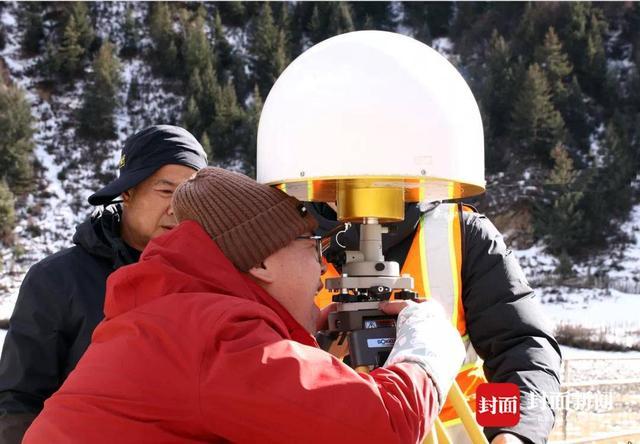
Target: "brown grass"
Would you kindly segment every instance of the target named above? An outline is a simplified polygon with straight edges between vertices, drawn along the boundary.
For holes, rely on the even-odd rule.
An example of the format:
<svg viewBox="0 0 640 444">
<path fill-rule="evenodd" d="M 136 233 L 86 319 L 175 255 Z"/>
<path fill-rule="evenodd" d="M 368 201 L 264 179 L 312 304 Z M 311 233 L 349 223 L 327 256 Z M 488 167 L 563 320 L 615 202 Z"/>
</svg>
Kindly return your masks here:
<svg viewBox="0 0 640 444">
<path fill-rule="evenodd" d="M 581 325 L 569 324 L 560 324 L 556 327 L 555 334 L 556 340 L 562 345 L 584 349 L 608 351 L 640 351 L 640 342 L 630 346 L 611 341 L 607 336 L 608 330 L 605 328 L 589 328 Z"/>
</svg>

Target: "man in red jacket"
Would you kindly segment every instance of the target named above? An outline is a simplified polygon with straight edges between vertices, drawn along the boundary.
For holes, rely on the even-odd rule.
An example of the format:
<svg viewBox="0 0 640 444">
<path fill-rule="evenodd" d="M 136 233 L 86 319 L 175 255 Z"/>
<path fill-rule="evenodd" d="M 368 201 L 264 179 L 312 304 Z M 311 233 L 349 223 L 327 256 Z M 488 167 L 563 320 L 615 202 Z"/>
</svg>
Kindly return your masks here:
<svg viewBox="0 0 640 444">
<path fill-rule="evenodd" d="M 138 263 L 120 269 L 108 278 L 104 321 L 95 329 L 91 345 L 60 390 L 51 397 L 25 436 L 25 443 L 289 442 L 294 443 L 337 442 L 418 443 L 431 428 L 465 353 L 459 337 L 435 302 L 383 304 L 382 309 L 398 316 L 396 344 L 384 366 L 366 374 L 358 373 L 318 347 L 312 335 L 322 317 L 313 302 L 323 269 L 319 240 L 312 235 L 317 223 L 300 202 L 277 189 L 262 185 L 245 176 L 216 168 L 205 168 L 175 191 L 173 205 L 180 226 L 150 242 Z"/>
</svg>

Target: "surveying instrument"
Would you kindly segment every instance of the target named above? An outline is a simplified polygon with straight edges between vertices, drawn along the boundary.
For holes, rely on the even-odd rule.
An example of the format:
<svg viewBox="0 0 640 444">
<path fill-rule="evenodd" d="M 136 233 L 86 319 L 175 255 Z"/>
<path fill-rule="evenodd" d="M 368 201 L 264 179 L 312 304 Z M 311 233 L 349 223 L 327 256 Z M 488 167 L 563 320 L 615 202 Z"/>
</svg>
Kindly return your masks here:
<svg viewBox="0 0 640 444">
<path fill-rule="evenodd" d="M 425 296 L 416 294 L 413 275 L 401 273 L 399 263 L 385 260 L 382 247 L 383 236 L 405 217 L 405 203 L 426 203 L 474 196 L 484 192 L 484 152 L 482 124 L 477 104 L 464 79 L 446 59 L 427 46 L 409 37 L 382 31 L 358 31 L 331 38 L 312 47 L 291 63 L 276 81 L 265 102 L 259 123 L 257 153 L 257 182 L 275 186 L 302 201 L 334 203 L 338 221 L 360 228 L 359 248 L 345 251 L 333 260 L 340 264 L 340 275 L 325 279 L 325 287 L 332 291 L 338 309 L 329 315 L 329 330 L 348 342 L 350 365 L 359 371 L 368 371 L 384 364 L 395 340 L 396 319 L 379 310 L 379 302 L 391 299 L 418 299 Z M 451 439 L 439 419 L 425 443 L 487 443 L 458 385 L 454 384 L 448 396 L 468 433 L 465 440 Z M 340 244 L 340 232 L 333 237 Z"/>
</svg>

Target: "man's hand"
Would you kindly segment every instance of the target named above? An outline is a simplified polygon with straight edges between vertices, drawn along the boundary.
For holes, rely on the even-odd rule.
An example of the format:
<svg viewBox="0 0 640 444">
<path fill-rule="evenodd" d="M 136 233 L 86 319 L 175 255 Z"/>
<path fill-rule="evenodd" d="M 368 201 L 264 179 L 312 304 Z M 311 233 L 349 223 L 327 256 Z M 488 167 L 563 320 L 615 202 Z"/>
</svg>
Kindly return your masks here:
<svg viewBox="0 0 640 444">
<path fill-rule="evenodd" d="M 501 433 L 497 435 L 496 435 L 491 442 L 491 444 L 524 444 L 524 443 L 521 439 L 514 435 L 509 433 Z"/>
<path fill-rule="evenodd" d="M 397 315 L 405 308 L 416 303 L 410 300 L 397 300 L 392 301 L 388 301 L 380 302 L 379 307 L 380 310 L 389 315 Z"/>
</svg>

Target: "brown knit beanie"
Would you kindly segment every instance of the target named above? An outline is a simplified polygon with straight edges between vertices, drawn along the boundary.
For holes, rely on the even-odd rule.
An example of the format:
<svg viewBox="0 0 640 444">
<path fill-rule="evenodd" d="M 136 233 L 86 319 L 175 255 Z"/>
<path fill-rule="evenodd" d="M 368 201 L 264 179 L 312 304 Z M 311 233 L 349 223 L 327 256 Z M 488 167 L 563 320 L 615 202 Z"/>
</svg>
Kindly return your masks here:
<svg viewBox="0 0 640 444">
<path fill-rule="evenodd" d="M 205 167 L 189 180 L 178 186 L 174 194 L 172 204 L 177 221 L 190 220 L 198 222 L 216 243 L 228 259 L 241 271 L 246 272 L 305 232 L 312 232 L 318 227 L 314 217 L 308 213 L 301 202 L 278 189 L 258 183 L 245 175 L 213 167 Z"/>
</svg>

